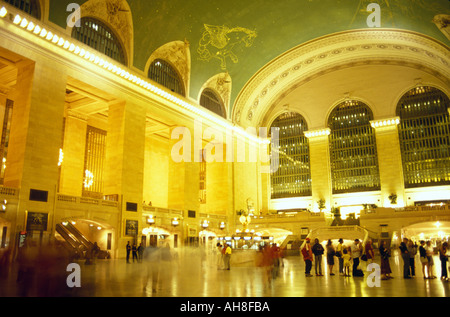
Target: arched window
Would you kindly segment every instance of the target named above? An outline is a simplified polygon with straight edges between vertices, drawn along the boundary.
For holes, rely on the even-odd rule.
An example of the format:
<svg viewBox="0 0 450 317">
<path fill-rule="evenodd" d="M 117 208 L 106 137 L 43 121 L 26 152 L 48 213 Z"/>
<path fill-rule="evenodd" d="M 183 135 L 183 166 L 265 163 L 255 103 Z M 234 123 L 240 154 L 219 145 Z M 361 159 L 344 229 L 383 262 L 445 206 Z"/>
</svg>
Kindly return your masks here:
<svg viewBox="0 0 450 317">
<path fill-rule="evenodd" d="M 167 88 L 173 92 L 177 93 L 183 96 L 185 95 L 183 86 L 181 78 L 178 73 L 169 63 L 165 61 L 160 59 L 155 59 L 150 66 L 148 74 L 148 77 L 154 81 Z"/>
<path fill-rule="evenodd" d="M 450 105 L 449 99 L 447 95 L 438 89 L 430 87 L 417 87 L 406 93 L 400 100 L 397 106 L 397 114 L 400 118 L 399 138 L 400 142 L 404 175 L 405 188 L 450 184 L 450 122 L 448 109 Z"/>
<path fill-rule="evenodd" d="M 74 27 L 72 31 L 72 37 L 81 42 L 89 46 L 99 52 L 125 65 L 126 62 L 124 50 L 118 38 L 110 28 L 100 21 L 93 18 L 83 17 L 80 22 L 80 27 Z"/>
<path fill-rule="evenodd" d="M 39 1 L 37 0 L 3 0 L 3 1 L 8 3 L 13 6 L 34 17 L 37 19 L 40 19 L 40 8 Z"/>
<path fill-rule="evenodd" d="M 339 193 L 380 190 L 380 183 L 375 135 L 369 121 L 373 119 L 372 113 L 368 106 L 361 102 L 353 100 L 348 100 L 336 106 L 329 117 L 328 126 L 331 131 L 329 138 L 332 181 L 332 187 L 333 193 Z"/>
<path fill-rule="evenodd" d="M 303 132 L 308 130 L 307 124 L 303 117 L 297 113 L 289 112 L 281 115 L 273 122 L 271 128 L 279 128 L 279 165 L 277 171 L 271 174 L 271 195 L 272 199 L 279 198 L 306 196 L 311 196 L 311 182 L 310 165 L 309 142 Z"/>
<path fill-rule="evenodd" d="M 214 91 L 208 88 L 206 88 L 202 93 L 200 99 L 200 105 L 209 110 L 226 119 L 226 115 L 225 110 L 223 104 L 220 100 L 220 99 Z"/>
</svg>

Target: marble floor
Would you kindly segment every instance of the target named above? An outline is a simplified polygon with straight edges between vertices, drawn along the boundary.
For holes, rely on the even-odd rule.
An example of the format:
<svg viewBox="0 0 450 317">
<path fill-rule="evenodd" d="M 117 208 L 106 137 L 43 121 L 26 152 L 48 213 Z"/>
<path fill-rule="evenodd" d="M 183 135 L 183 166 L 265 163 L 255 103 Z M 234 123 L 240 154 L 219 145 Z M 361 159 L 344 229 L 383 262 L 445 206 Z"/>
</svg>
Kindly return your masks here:
<svg viewBox="0 0 450 317">
<path fill-rule="evenodd" d="M 68 288 L 66 281 L 71 272 L 66 271 L 61 274 L 50 274 L 59 283 L 52 283 L 52 279 L 45 278 L 44 285 L 38 280 L 43 275 L 36 271 L 33 278 L 28 279 L 28 284 L 15 282 L 17 275 L 14 269 L 0 281 L 0 297 L 96 297 L 126 297 L 233 298 L 288 298 L 311 297 L 450 297 L 450 282 L 440 280 L 441 270 L 439 258 L 435 258 L 434 273 L 437 279 L 423 279 L 420 262 L 416 260 L 416 277 L 411 279 L 402 278 L 402 259 L 395 253 L 390 261 L 394 279 L 381 280 L 379 285 L 368 285 L 375 279 L 369 279 L 370 271 L 363 277 L 346 277 L 338 275 L 336 266 L 334 270 L 335 276 L 330 276 L 325 260 L 323 262 L 324 276 L 306 277 L 304 273 L 304 262 L 301 257 L 295 256 L 285 258 L 278 271 L 273 275 L 264 267 L 256 267 L 251 263 L 231 266 L 230 270 L 218 269 L 216 259 L 213 255 L 206 257 L 191 251 L 180 256 L 175 260 L 156 263 L 148 261 L 126 263 L 125 259 L 109 260 L 97 260 L 95 264 L 89 265 L 79 262 L 81 287 Z M 379 257 L 375 263 L 379 262 Z"/>
</svg>

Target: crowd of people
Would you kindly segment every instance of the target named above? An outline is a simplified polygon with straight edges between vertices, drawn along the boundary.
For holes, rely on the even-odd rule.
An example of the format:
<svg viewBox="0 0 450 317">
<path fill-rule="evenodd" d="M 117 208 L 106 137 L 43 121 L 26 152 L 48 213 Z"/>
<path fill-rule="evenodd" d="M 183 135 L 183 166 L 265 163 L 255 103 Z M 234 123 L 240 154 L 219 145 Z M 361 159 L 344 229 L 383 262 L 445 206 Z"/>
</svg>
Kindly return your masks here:
<svg viewBox="0 0 450 317">
<path fill-rule="evenodd" d="M 375 257 L 375 249 L 370 239 L 363 245 L 359 239 L 355 239 L 350 246 L 344 244 L 344 239 L 339 239 L 338 243 L 335 247 L 330 239 L 324 247 L 316 237 L 313 244 L 308 237 L 304 246 L 300 249 L 305 263 L 305 276 L 308 277 L 314 276 L 311 273 L 314 262 L 315 276 L 323 276 L 322 263 L 325 256 L 330 276 L 335 275 L 334 270 L 336 257 L 338 264 L 338 273 L 343 276 L 364 276 L 364 272 L 361 268 L 361 260 L 368 264 L 374 263 Z M 430 241 L 420 241 L 420 247 L 410 239 L 404 238 L 398 247 L 403 263 L 403 278 L 408 279 L 416 277 L 415 260 L 418 253 L 422 267 L 422 271 L 424 279 L 431 279 L 436 278 L 434 271 L 434 262 L 433 257 L 435 250 Z M 379 263 L 382 277 L 380 279 L 387 280 L 393 278 L 390 264 L 391 250 L 385 241 L 381 240 L 378 250 L 380 258 Z M 441 279 L 449 282 L 447 265 L 448 259 L 448 242 L 442 242 L 437 246 L 441 267 Z"/>
</svg>

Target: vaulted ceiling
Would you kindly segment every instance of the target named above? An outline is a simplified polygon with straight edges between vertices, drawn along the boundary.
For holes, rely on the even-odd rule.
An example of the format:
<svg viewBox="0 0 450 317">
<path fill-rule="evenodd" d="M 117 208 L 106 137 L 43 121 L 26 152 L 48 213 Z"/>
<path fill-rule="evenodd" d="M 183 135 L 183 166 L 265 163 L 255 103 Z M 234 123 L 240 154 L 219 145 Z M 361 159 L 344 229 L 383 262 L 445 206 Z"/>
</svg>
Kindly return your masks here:
<svg viewBox="0 0 450 317">
<path fill-rule="evenodd" d="M 187 0 L 105 0 L 118 7 L 117 14 L 131 13 L 133 24 L 133 67 L 143 71 L 150 56 L 156 49 L 171 41 L 187 41 L 190 45 L 191 62 L 190 97 L 196 99 L 203 84 L 211 77 L 222 72 L 227 72 L 232 80 L 231 106 L 246 83 L 262 68 L 268 63 L 285 52 L 303 43 L 325 35 L 348 30 L 368 28 L 367 20 L 371 12 L 367 10 L 369 4 L 375 2 L 379 4 L 381 9 L 381 27 L 403 29 L 418 32 L 442 42 L 448 46 L 450 42 L 434 23 L 433 18 L 439 14 L 450 14 L 450 5 L 448 0 L 378 0 L 281 0 L 277 1 L 259 0 Z M 49 0 L 49 20 L 65 29 L 68 14 L 67 7 L 73 0 Z M 77 1 L 81 5 L 87 1 Z"/>
</svg>

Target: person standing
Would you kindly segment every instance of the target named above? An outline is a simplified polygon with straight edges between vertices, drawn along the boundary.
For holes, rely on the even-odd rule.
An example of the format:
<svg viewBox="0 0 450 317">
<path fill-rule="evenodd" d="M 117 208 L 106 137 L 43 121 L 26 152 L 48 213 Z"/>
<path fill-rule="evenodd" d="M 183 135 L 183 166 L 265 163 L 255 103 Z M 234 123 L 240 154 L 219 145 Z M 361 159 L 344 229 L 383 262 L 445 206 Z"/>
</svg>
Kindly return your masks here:
<svg viewBox="0 0 450 317">
<path fill-rule="evenodd" d="M 138 261 L 141 262 L 142 262 L 143 257 L 144 247 L 143 248 L 142 243 L 140 243 L 138 249 L 137 248 L 138 256 Z"/>
<path fill-rule="evenodd" d="M 424 279 L 428 279 L 430 274 L 429 275 L 429 270 L 427 254 L 425 247 L 425 241 L 421 240 L 420 242 L 419 253 L 420 262 L 422 263 L 422 272 Z M 425 272 L 425 268 L 426 270 L 428 272 Z"/>
<path fill-rule="evenodd" d="M 433 266 L 434 268 L 434 258 L 433 260 L 434 250 L 430 240 L 428 240 L 425 247 L 428 263 L 428 278 L 433 279 L 437 278 L 436 277 L 433 273 L 434 273 Z"/>
<path fill-rule="evenodd" d="M 446 282 L 448 279 L 448 274 L 447 265 L 448 257 L 447 253 L 448 249 L 448 243 L 446 242 L 444 242 L 439 249 L 439 252 L 441 264 L 441 279 L 445 280 Z"/>
<path fill-rule="evenodd" d="M 323 276 L 322 271 L 322 258 L 324 251 L 324 250 L 323 246 L 319 243 L 319 239 L 315 238 L 315 243 L 312 248 L 312 251 L 314 255 L 315 266 L 315 270 L 316 276 Z"/>
<path fill-rule="evenodd" d="M 383 275 L 382 279 L 385 280 L 393 278 L 389 275 L 392 273 L 390 266 L 389 260 L 390 256 L 390 252 L 387 248 L 385 244 L 386 244 L 386 242 L 382 240 L 380 244 L 379 250 L 381 259 L 381 274 Z"/>
<path fill-rule="evenodd" d="M 344 249 L 343 240 L 341 237 L 338 241 L 339 242 L 336 248 L 336 257 L 338 258 L 339 266 L 339 274 L 344 274 L 344 265 L 343 252 Z"/>
<path fill-rule="evenodd" d="M 126 247 L 126 262 L 129 263 L 130 263 L 129 258 L 130 258 L 131 246 L 129 241 L 128 240 Z"/>
<path fill-rule="evenodd" d="M 410 276 L 409 266 L 410 257 L 407 246 L 408 240 L 407 238 L 404 238 L 399 247 L 401 254 L 401 255 L 403 262 L 403 277 L 406 279 L 412 278 Z"/>
<path fill-rule="evenodd" d="M 132 259 L 134 264 L 136 258 L 136 261 L 140 261 L 138 259 L 137 251 L 137 247 L 136 244 L 133 244 L 132 249 Z"/>
<path fill-rule="evenodd" d="M 313 258 L 312 248 L 310 244 L 310 239 L 308 238 L 306 238 L 306 242 L 304 247 L 302 248 L 301 253 L 302 253 L 305 264 L 305 275 L 306 277 L 310 277 L 312 276 L 310 273 L 312 268 L 312 264 Z"/>
<path fill-rule="evenodd" d="M 334 276 L 335 274 L 333 273 L 334 261 L 334 257 L 336 253 L 333 244 L 332 246 L 332 241 L 329 239 L 326 246 L 327 252 L 327 262 L 330 273 L 330 276 Z"/>
<path fill-rule="evenodd" d="M 364 250 L 364 251 L 366 255 L 367 260 L 367 264 L 373 263 L 374 257 L 375 257 L 372 242 L 373 241 L 369 239 L 366 243 Z"/>
<path fill-rule="evenodd" d="M 410 276 L 414 278 L 415 278 L 415 259 L 417 252 L 418 245 L 415 243 L 411 240 L 409 240 L 407 245 L 409 256 L 409 260 Z"/>
<path fill-rule="evenodd" d="M 229 270 L 230 270 L 230 264 L 232 251 L 230 246 L 227 244 L 225 244 L 224 264 L 224 269 Z"/>
<path fill-rule="evenodd" d="M 362 251 L 361 243 L 360 243 L 359 239 L 355 239 L 355 240 L 351 247 L 351 253 L 353 261 L 352 275 L 355 276 L 363 276 L 362 270 L 358 269 L 360 263 L 360 259 Z"/>
<path fill-rule="evenodd" d="M 224 260 L 224 254 L 222 252 L 222 247 L 220 243 L 217 243 L 216 248 L 217 264 L 217 268 L 218 270 L 222 269 Z"/>
<path fill-rule="evenodd" d="M 347 277 L 351 276 L 350 275 L 350 270 L 351 262 L 352 258 L 347 249 L 348 248 L 344 248 L 342 252 L 343 252 L 341 257 L 343 261 L 343 275 Z"/>
</svg>

